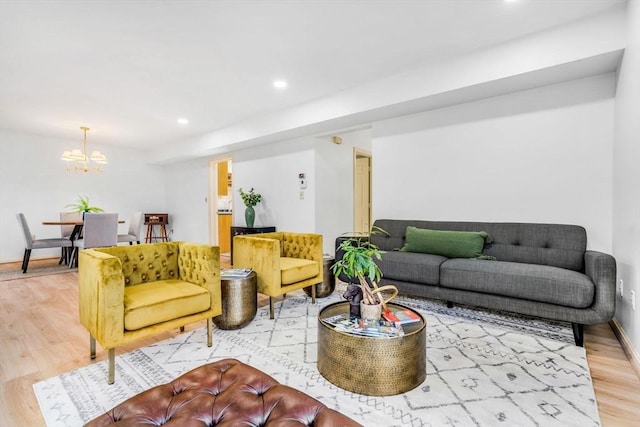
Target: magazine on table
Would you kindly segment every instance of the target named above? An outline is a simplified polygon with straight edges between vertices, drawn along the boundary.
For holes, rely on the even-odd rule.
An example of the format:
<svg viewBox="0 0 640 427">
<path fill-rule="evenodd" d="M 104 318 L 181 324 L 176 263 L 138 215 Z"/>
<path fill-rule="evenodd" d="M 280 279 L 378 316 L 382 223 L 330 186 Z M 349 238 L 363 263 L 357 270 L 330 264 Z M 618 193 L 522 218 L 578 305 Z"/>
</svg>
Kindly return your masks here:
<svg viewBox="0 0 640 427">
<path fill-rule="evenodd" d="M 324 322 L 334 326 L 335 329 L 352 334 L 373 337 L 393 337 L 405 335 L 402 328 L 390 322 L 383 320 L 366 320 L 354 317 L 353 318 L 348 314 L 340 314 L 323 319 Z"/>
<path fill-rule="evenodd" d="M 228 278 L 241 278 L 249 276 L 252 272 L 253 270 L 250 268 L 244 268 L 242 269 L 221 269 L 221 277 Z"/>
</svg>

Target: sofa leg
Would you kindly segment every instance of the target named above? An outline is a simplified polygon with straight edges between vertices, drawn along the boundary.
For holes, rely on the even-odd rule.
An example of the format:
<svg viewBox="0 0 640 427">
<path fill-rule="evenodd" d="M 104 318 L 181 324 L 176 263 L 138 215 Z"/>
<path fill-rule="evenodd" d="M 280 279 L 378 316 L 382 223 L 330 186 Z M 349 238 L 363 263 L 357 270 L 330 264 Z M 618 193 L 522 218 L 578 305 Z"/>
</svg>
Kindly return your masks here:
<svg viewBox="0 0 640 427">
<path fill-rule="evenodd" d="M 90 359 L 94 360 L 96 357 L 96 342 L 95 338 L 91 335 L 90 336 Z"/>
<path fill-rule="evenodd" d="M 584 343 L 584 324 L 572 323 L 572 327 L 574 336 L 575 344 L 576 346 L 583 347 Z"/>
<path fill-rule="evenodd" d="M 453 308 L 453 302 L 449 301 L 447 301 L 446 304 L 448 308 Z"/>
<path fill-rule="evenodd" d="M 207 318 L 207 345 L 208 347 L 212 347 L 212 318 Z"/>
<path fill-rule="evenodd" d="M 312 303 L 315 304 L 316 302 L 316 298 L 317 284 L 313 284 L 311 287 L 312 299 Z"/>
<path fill-rule="evenodd" d="M 185 326 L 181 326 L 180 328 L 180 332 L 183 333 L 185 329 Z"/>
<path fill-rule="evenodd" d="M 269 297 L 270 315 L 270 319 L 274 319 L 274 304 L 273 297 Z"/>
<path fill-rule="evenodd" d="M 113 384 L 115 380 L 115 348 L 112 348 L 108 350 L 108 362 L 109 366 L 108 371 L 108 384 Z"/>
</svg>

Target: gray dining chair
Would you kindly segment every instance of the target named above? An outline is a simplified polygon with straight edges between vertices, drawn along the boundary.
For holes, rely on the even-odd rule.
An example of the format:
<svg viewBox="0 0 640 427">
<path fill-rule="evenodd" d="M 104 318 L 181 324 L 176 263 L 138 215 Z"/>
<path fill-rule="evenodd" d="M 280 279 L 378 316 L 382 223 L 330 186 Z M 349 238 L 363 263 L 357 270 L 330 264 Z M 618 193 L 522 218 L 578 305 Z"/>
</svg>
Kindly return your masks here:
<svg viewBox="0 0 640 427">
<path fill-rule="evenodd" d="M 81 226 L 61 224 L 60 226 L 61 230 L 61 237 L 73 241 L 78 237 L 77 235 L 81 229 Z M 59 214 L 60 222 L 82 222 L 82 214 L 79 212 L 60 212 Z M 62 250 L 62 259 L 69 264 L 72 251 L 71 248 L 64 247 Z"/>
<path fill-rule="evenodd" d="M 70 239 L 60 238 L 37 239 L 32 234 L 25 217 L 24 213 L 18 213 L 17 216 L 18 221 L 22 229 L 25 242 L 25 249 L 23 257 L 22 267 L 23 274 L 27 272 L 28 265 L 30 258 L 31 252 L 33 249 L 56 248 L 72 248 L 72 242 Z"/>
<path fill-rule="evenodd" d="M 119 243 L 128 242 L 131 246 L 135 242 L 140 245 L 141 239 L 140 240 L 141 232 L 141 228 L 144 218 L 143 212 L 134 212 L 131 219 L 128 231 L 128 234 L 118 234 L 117 242 Z"/>
<path fill-rule="evenodd" d="M 73 242 L 73 250 L 69 266 L 77 266 L 78 251 L 86 248 L 109 247 L 117 245 L 118 213 L 84 213 L 84 223 L 83 227 L 82 238 Z"/>
</svg>

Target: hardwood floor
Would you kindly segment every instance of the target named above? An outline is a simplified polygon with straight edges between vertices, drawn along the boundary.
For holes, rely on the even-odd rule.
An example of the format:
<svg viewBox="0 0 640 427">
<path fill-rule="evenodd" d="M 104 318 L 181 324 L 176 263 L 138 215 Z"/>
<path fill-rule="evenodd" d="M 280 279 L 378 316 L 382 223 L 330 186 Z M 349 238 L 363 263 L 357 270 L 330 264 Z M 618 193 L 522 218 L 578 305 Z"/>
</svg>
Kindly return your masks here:
<svg viewBox="0 0 640 427">
<path fill-rule="evenodd" d="M 34 383 L 89 364 L 89 335 L 79 323 L 77 311 L 77 272 L 68 273 L 0 282 L 0 397 L 0 426 L 40 426 L 44 425 L 32 387 Z M 585 328 L 585 344 L 602 424 L 606 427 L 640 425 L 640 380 L 636 375 L 609 325 L 603 324 Z M 116 355 L 179 334 L 177 330 L 169 332 L 116 349 Z M 33 260 L 30 264 L 30 269 L 39 266 L 55 264 L 58 260 Z M 19 269 L 20 263 L 0 264 L 0 272 Z M 99 345 L 96 361 L 103 361 L 107 356 Z M 202 322 L 186 327 L 191 330 L 205 325 Z M 228 267 L 228 258 L 222 257 L 222 265 Z M 260 298 L 259 304 L 269 303 L 265 298 Z"/>
</svg>

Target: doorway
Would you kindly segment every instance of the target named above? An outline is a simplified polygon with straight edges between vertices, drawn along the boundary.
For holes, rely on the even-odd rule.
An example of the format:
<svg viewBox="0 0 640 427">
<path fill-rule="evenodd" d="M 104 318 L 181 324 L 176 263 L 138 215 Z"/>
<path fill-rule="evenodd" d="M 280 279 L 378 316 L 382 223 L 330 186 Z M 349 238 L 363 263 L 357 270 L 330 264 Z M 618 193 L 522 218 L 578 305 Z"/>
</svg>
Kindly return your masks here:
<svg viewBox="0 0 640 427">
<path fill-rule="evenodd" d="M 215 237 L 211 240 L 220 247 L 220 257 L 229 256 L 231 238 L 230 234 L 233 221 L 233 190 L 232 159 L 219 159 L 213 161 L 211 173 L 213 180 L 212 193 L 216 193 L 212 197 L 215 201 L 212 205 L 214 208 L 211 213 L 211 221 L 210 221 L 212 233 Z"/>
<path fill-rule="evenodd" d="M 372 158 L 371 154 L 360 149 L 354 148 L 354 232 L 359 233 L 367 234 L 371 231 L 372 215 L 372 181 L 371 177 L 372 163 Z"/>
</svg>

